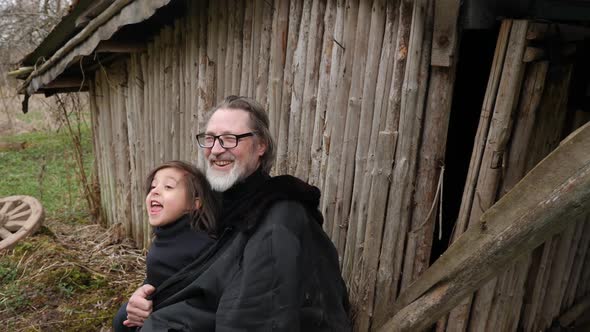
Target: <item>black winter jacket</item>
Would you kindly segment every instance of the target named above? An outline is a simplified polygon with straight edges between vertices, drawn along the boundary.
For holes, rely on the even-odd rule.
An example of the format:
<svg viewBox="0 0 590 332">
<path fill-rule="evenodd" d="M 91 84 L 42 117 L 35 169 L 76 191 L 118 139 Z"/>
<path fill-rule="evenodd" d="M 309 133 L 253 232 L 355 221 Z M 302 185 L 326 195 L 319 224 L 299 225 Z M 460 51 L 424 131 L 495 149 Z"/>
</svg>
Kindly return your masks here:
<svg viewBox="0 0 590 332">
<path fill-rule="evenodd" d="M 154 311 L 145 322 L 141 331 L 330 331 L 346 332 L 351 330 L 348 314 L 348 299 L 346 289 L 340 274 L 336 249 L 321 228 L 322 218 L 317 208 L 320 194 L 318 189 L 290 176 L 270 177 L 258 170 L 242 183 L 238 184 L 223 194 L 223 231 L 217 242 L 193 263 L 162 284 L 155 293 Z"/>
</svg>

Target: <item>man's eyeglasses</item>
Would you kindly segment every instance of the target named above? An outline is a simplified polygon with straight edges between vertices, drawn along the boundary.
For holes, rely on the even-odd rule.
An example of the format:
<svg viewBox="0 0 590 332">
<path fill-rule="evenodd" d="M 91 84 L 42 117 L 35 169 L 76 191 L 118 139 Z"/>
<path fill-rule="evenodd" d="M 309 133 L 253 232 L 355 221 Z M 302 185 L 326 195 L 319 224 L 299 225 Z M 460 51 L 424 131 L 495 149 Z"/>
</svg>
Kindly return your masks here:
<svg viewBox="0 0 590 332">
<path fill-rule="evenodd" d="M 196 136 L 199 146 L 203 148 L 211 148 L 215 145 L 215 140 L 218 140 L 222 148 L 228 149 L 233 148 L 237 146 L 240 139 L 246 137 L 253 136 L 257 132 L 249 132 L 243 134 L 237 135 L 231 134 L 213 135 L 202 133 Z"/>
</svg>

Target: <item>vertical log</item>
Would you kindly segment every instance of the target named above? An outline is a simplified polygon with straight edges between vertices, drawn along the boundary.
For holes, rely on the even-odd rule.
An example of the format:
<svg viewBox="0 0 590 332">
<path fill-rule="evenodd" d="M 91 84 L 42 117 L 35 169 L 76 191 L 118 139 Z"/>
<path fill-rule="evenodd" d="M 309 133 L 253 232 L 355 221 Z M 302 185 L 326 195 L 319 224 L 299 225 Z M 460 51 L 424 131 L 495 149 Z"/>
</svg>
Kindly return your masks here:
<svg viewBox="0 0 590 332">
<path fill-rule="evenodd" d="M 125 100 L 126 118 L 128 125 L 128 138 L 130 170 L 128 179 L 131 184 L 130 196 L 131 206 L 131 218 L 127 221 L 130 227 L 132 238 L 136 239 L 137 231 L 138 210 L 141 208 L 141 204 L 138 209 L 137 204 L 141 201 L 136 190 L 137 182 L 139 181 L 136 167 L 139 147 L 138 148 L 137 121 L 135 120 L 138 110 L 134 108 L 136 100 L 136 90 L 137 90 L 135 78 L 137 70 L 136 66 L 135 55 L 132 55 L 127 61 L 127 74 L 128 90 L 129 92 Z"/>
<path fill-rule="evenodd" d="M 217 14 L 212 18 L 217 21 L 218 26 L 218 30 L 214 40 L 218 41 L 217 42 L 216 74 L 216 98 L 215 102 L 219 102 L 226 96 L 225 83 L 226 76 L 225 73 L 226 66 L 225 61 L 227 54 L 227 50 L 228 42 L 227 38 L 228 34 L 229 16 L 230 12 L 227 11 L 228 5 L 234 1 L 228 0 L 220 0 L 218 3 Z"/>
<path fill-rule="evenodd" d="M 374 109 L 372 110 L 373 116 L 368 147 L 368 156 L 363 177 L 362 187 L 357 195 L 360 199 L 357 216 L 353 216 L 358 220 L 359 224 L 355 235 L 351 229 L 347 238 L 347 243 L 342 266 L 342 271 L 344 278 L 348 281 L 352 296 L 355 297 L 355 293 L 359 287 L 359 269 L 362 265 L 360 263 L 364 246 L 365 232 L 367 224 L 369 197 L 371 190 L 371 173 L 375 165 L 377 156 L 376 152 L 377 138 L 379 133 L 384 129 L 387 116 L 387 93 L 390 91 L 395 59 L 395 50 L 398 18 L 399 1 L 387 2 L 386 19 L 383 42 L 379 64 L 374 97 Z M 355 191 L 359 189 L 355 186 Z"/>
<path fill-rule="evenodd" d="M 340 161 L 340 169 L 338 177 L 338 189 L 336 194 L 336 198 L 338 203 L 334 216 L 334 224 L 339 226 L 333 230 L 332 239 L 340 254 L 341 263 L 344 254 L 348 229 L 350 221 L 349 217 L 355 173 L 354 174 L 356 150 L 359 133 L 359 121 L 361 117 L 361 103 L 363 99 L 364 76 L 367 63 L 367 52 L 369 45 L 369 38 L 365 37 L 370 34 L 372 3 L 368 1 L 360 1 L 358 19 L 356 32 L 351 81 L 351 85 L 348 98 L 346 116 L 346 120 L 344 130 L 344 144 Z M 375 32 L 377 35 L 378 43 L 382 42 L 383 31 L 382 29 L 383 21 L 379 21 L 379 32 Z M 337 233 L 333 231 L 337 229 Z"/>
<path fill-rule="evenodd" d="M 358 252 L 363 255 L 354 262 L 359 262 L 353 271 L 353 280 L 359 279 L 357 295 L 359 315 L 363 316 L 354 324 L 361 330 L 368 329 L 371 323 L 370 319 L 373 315 L 373 307 L 375 303 L 375 292 L 384 291 L 376 286 L 377 280 L 385 271 L 379 269 L 380 261 L 379 255 L 383 241 L 383 230 L 385 226 L 384 214 L 381 219 L 368 218 L 363 250 Z M 388 97 L 384 131 L 391 133 L 392 137 L 387 153 L 395 156 L 396 152 L 398 132 L 398 123 L 400 115 L 402 88 L 407 60 L 410 35 L 410 28 L 412 24 L 413 1 L 402 0 L 399 2 L 398 23 L 392 81 Z M 387 178 L 387 183 L 378 183 L 372 182 L 371 192 L 382 190 L 390 191 L 391 178 Z M 393 165 L 393 159 L 387 171 L 391 174 Z M 388 194 L 382 194 L 384 200 L 389 200 Z M 371 215 L 371 201 L 369 201 L 369 215 Z M 376 153 L 376 159 L 381 154 Z"/>
<path fill-rule="evenodd" d="M 243 20 L 243 39 L 242 46 L 243 44 L 242 59 L 242 68 L 239 94 L 242 96 L 247 96 L 248 94 L 250 84 L 252 84 L 253 80 L 252 67 L 251 62 L 255 59 L 252 59 L 253 26 L 254 6 L 254 1 L 245 0 L 245 4 Z"/>
<path fill-rule="evenodd" d="M 386 214 L 388 193 L 390 184 L 390 177 L 392 174 L 392 165 L 394 161 L 394 151 L 391 147 L 396 145 L 397 133 L 386 131 L 379 132 L 377 143 L 375 167 L 372 171 L 371 177 L 372 189 L 370 195 L 368 210 L 368 214 L 365 243 L 368 244 L 363 252 L 363 256 L 360 283 L 362 290 L 357 294 L 356 317 L 354 321 L 354 327 L 356 331 L 369 331 L 374 310 L 373 306 L 376 289 L 374 285 L 378 272 L 377 268 L 379 263 L 379 253 L 381 245 L 383 228 Z"/>
<path fill-rule="evenodd" d="M 193 151 L 191 161 L 203 168 L 203 158 L 201 149 L 198 147 L 195 136 L 203 130 L 204 122 L 204 116 L 208 110 L 212 107 L 212 103 L 213 97 L 207 95 L 212 95 L 214 92 L 213 86 L 207 85 L 207 75 L 214 72 L 214 68 L 209 59 L 207 51 L 209 47 L 207 30 L 211 27 L 207 24 L 208 11 L 210 11 L 212 4 L 208 7 L 204 9 L 199 8 L 195 8 L 194 16 L 198 19 L 198 44 L 194 45 L 199 49 L 195 51 L 197 55 L 196 61 L 198 66 L 198 74 L 195 91 L 196 97 L 196 105 L 193 116 L 194 122 L 192 135 L 193 143 Z"/>
<path fill-rule="evenodd" d="M 271 134 L 275 139 L 278 138 L 279 126 L 279 121 L 281 110 L 282 81 L 284 72 L 287 43 L 287 38 L 289 19 L 289 0 L 275 0 L 274 5 L 275 10 L 273 15 L 271 45 L 270 48 L 269 71 L 268 94 L 268 113 L 269 117 Z M 244 47 L 244 53 L 246 53 L 246 46 L 249 48 L 251 43 L 246 38 L 246 29 L 244 32 L 244 43 L 248 42 Z M 247 86 L 240 89 L 242 96 L 244 91 L 247 91 Z M 243 73 L 250 73 L 244 69 L 247 63 L 243 63 Z M 246 7 L 248 8 L 252 2 L 248 1 Z M 250 22 L 249 32 L 251 35 L 251 24 Z M 245 29 L 249 26 L 245 22 Z M 241 82 L 244 82 L 248 77 Z"/>
<path fill-rule="evenodd" d="M 332 118 L 338 113 L 333 108 L 336 103 L 340 73 L 340 68 L 343 64 L 342 60 L 344 52 L 344 48 L 342 44 L 344 40 L 344 33 L 346 14 L 346 0 L 336 0 L 336 20 L 334 24 L 334 32 L 330 42 L 333 42 L 333 48 L 330 71 L 330 81 L 328 89 L 326 116 L 325 126 L 322 131 L 322 145 L 323 147 L 321 156 L 320 173 L 320 183 L 319 187 L 325 194 L 325 185 L 327 177 L 328 163 L 330 152 L 330 137 Z M 331 234 L 332 228 L 332 220 L 325 219 L 323 227 L 327 234 Z M 321 206 L 322 212 L 324 209 L 324 203 L 327 200 L 322 200 Z"/>
<path fill-rule="evenodd" d="M 118 221 L 116 218 L 118 217 L 116 210 L 117 203 L 115 193 L 115 180 L 114 167 L 111 166 L 115 164 L 114 149 L 114 136 L 112 120 L 113 109 L 110 100 L 110 92 L 108 76 L 105 68 L 101 67 L 100 75 L 101 89 L 100 95 L 103 97 L 99 106 L 103 111 L 104 118 L 103 125 L 103 131 L 105 140 L 103 141 L 104 147 L 104 154 L 105 158 L 103 167 L 107 181 L 107 188 L 103 188 L 107 193 L 105 202 L 109 202 L 107 213 L 109 226 Z"/>
<path fill-rule="evenodd" d="M 98 96 L 100 90 L 97 86 L 99 83 L 98 74 L 95 74 L 95 78 L 89 85 L 89 103 L 92 127 L 93 151 L 95 157 L 95 161 L 94 165 L 95 169 L 95 173 L 98 180 L 98 184 L 100 188 L 106 187 L 106 180 L 103 171 L 103 162 L 105 158 L 103 151 L 103 139 L 101 131 L 102 123 L 101 110 L 99 107 L 98 99 L 103 96 Z M 101 206 L 97 207 L 101 209 L 100 213 L 102 217 L 101 223 L 106 223 L 108 222 L 105 210 L 106 203 L 104 200 L 104 190 L 100 190 Z"/>
<path fill-rule="evenodd" d="M 145 194 L 144 182 L 147 177 L 149 169 L 149 158 L 152 145 L 149 145 L 149 141 L 152 136 L 152 126 L 149 120 L 150 107 L 148 106 L 150 90 L 149 89 L 151 78 L 148 64 L 150 56 L 148 46 L 148 52 L 141 54 L 140 60 L 141 62 L 141 67 L 143 90 L 142 98 L 143 98 L 141 111 L 142 133 L 142 149 L 140 169 L 140 177 L 142 181 L 140 184 L 140 192 Z M 147 247 L 147 238 L 149 233 L 149 228 L 146 223 L 146 212 L 143 208 L 140 220 L 142 229 L 141 233 L 138 237 L 138 241 L 137 245 L 142 248 Z"/>
<path fill-rule="evenodd" d="M 290 174 L 295 174 L 295 170 L 299 154 L 298 155 L 299 142 L 301 138 L 300 128 L 301 124 L 301 116 L 303 104 L 303 98 L 305 85 L 306 59 L 307 48 L 309 33 L 312 0 L 305 0 L 303 3 L 303 8 L 301 22 L 298 37 L 297 44 L 293 58 L 292 72 L 294 73 L 292 91 L 289 112 L 289 131 L 287 145 L 288 167 L 287 172 Z"/>
<path fill-rule="evenodd" d="M 414 202 L 405 254 L 401 290 L 405 288 L 421 274 L 429 265 L 437 213 L 437 209 L 442 209 L 437 200 L 442 194 L 440 185 L 442 181 L 445 157 L 448 126 L 450 117 L 454 83 L 456 70 L 456 61 L 449 67 L 432 67 L 424 119 L 423 137 L 420 146 L 417 175 L 416 190 L 414 194 Z M 456 53 L 456 49 L 450 52 Z"/>
<path fill-rule="evenodd" d="M 198 84 L 203 74 L 201 66 L 201 56 L 200 51 L 203 46 L 206 30 L 204 29 L 206 17 L 207 8 L 201 8 L 192 2 L 189 8 L 190 17 L 189 22 L 191 32 L 190 37 L 187 41 L 187 53 L 186 78 L 189 91 L 187 94 L 189 105 L 187 111 L 187 120 L 190 125 L 187 140 L 189 143 L 186 151 L 186 155 L 185 159 L 190 161 L 196 165 L 199 157 L 200 150 L 197 144 L 196 136 L 201 130 L 200 126 L 199 111 L 200 105 Z"/>
<path fill-rule="evenodd" d="M 156 71 L 155 67 L 158 62 L 156 59 L 156 41 L 159 38 L 156 36 L 153 42 L 148 44 L 148 58 L 146 59 L 148 62 L 148 72 L 146 81 L 148 85 L 148 91 L 147 96 L 148 100 L 146 104 L 148 113 L 146 119 L 146 125 L 148 126 L 150 133 L 147 137 L 148 139 L 147 144 L 148 150 L 147 148 L 146 169 L 148 171 L 153 169 L 157 153 L 156 138 L 158 130 L 158 125 L 154 122 L 155 114 L 155 109 L 157 106 L 158 100 L 156 94 L 155 83 L 157 79 Z"/>
<path fill-rule="evenodd" d="M 183 39 L 183 50 L 179 53 L 182 59 L 181 72 L 182 76 L 181 87 L 181 99 L 184 99 L 181 103 L 181 110 L 183 114 L 181 121 L 184 121 L 184 133 L 182 139 L 183 143 L 183 149 L 181 149 L 181 159 L 189 161 L 193 152 L 194 142 L 193 134 L 196 116 L 196 87 L 195 82 L 198 75 L 196 48 L 198 41 L 198 30 L 194 8 L 196 6 L 192 2 L 187 4 L 187 14 L 184 20 L 182 41 Z"/>
<path fill-rule="evenodd" d="M 283 83 L 281 99 L 281 111 L 279 121 L 279 129 L 277 143 L 277 153 L 276 174 L 285 174 L 288 170 L 288 147 L 290 108 L 293 83 L 293 73 L 292 71 L 294 51 L 297 45 L 297 38 L 302 15 L 302 10 L 303 6 L 301 1 L 291 1 L 289 11 L 289 24 L 288 28 L 286 56 L 284 66 Z"/>
<path fill-rule="evenodd" d="M 157 63 L 154 64 L 154 70 L 156 74 L 156 79 L 154 89 L 157 104 L 155 105 L 153 110 L 154 114 L 154 118 L 152 123 L 156 123 L 157 132 L 155 137 L 157 150 L 154 161 L 155 165 L 154 166 L 164 161 L 164 145 L 165 125 L 163 115 L 163 110 L 166 109 L 164 92 L 165 88 L 165 77 L 164 73 L 165 63 L 165 54 L 164 50 L 165 38 L 162 32 L 156 39 L 156 44 L 155 49 L 157 58 Z"/>
<path fill-rule="evenodd" d="M 357 244 L 357 236 L 364 236 L 368 193 L 363 191 L 367 186 L 365 181 L 369 181 L 370 172 L 373 165 L 369 164 L 368 159 L 372 160 L 370 139 L 373 132 L 379 133 L 379 123 L 374 127 L 374 117 L 380 118 L 381 110 L 376 108 L 377 83 L 384 84 L 384 77 L 387 73 L 387 68 L 383 68 L 382 50 L 385 42 L 384 38 L 386 18 L 386 1 L 376 0 L 372 5 L 368 36 L 366 60 L 360 104 L 360 112 L 358 128 L 358 138 L 356 143 L 356 150 L 354 164 L 354 182 L 351 189 L 352 196 L 348 218 L 348 228 L 346 233 L 345 248 L 341 253 L 343 257 L 342 270 L 349 275 L 352 269 L 352 261 Z M 380 69 L 384 72 L 380 76 Z M 391 29 L 388 35 L 391 36 Z"/>
<path fill-rule="evenodd" d="M 301 124 L 300 133 L 301 137 L 299 141 L 298 156 L 295 166 L 295 176 L 300 178 L 305 181 L 309 181 L 310 172 L 312 139 L 316 116 L 318 85 L 322 46 L 322 39 L 324 27 L 324 23 L 325 1 L 314 0 L 312 4 L 311 11 L 309 33 L 307 44 L 307 51 L 305 57 L 305 72 L 303 96 L 303 102 L 301 112 Z"/>
<path fill-rule="evenodd" d="M 389 318 L 388 314 L 399 291 L 405 243 L 412 205 L 412 195 L 414 191 L 417 160 L 418 145 L 421 135 L 426 90 L 428 79 L 428 70 L 430 63 L 430 52 L 428 48 L 432 41 L 433 13 L 433 1 L 424 1 L 414 2 L 408 57 L 404 80 L 399 127 L 399 139 L 395 157 L 396 163 L 393 170 L 393 182 L 390 188 L 389 201 L 387 214 L 389 222 L 385 224 L 383 244 L 381 250 L 379 267 L 384 273 L 377 278 L 377 293 L 375 306 L 378 310 L 373 319 L 375 324 L 379 326 Z"/>
<path fill-rule="evenodd" d="M 223 88 L 223 95 L 224 97 L 232 94 L 232 82 L 235 68 L 233 68 L 233 64 L 234 48 L 238 47 L 235 43 L 234 35 L 234 31 L 237 27 L 236 26 L 236 7 L 235 9 L 236 1 L 228 0 L 227 5 L 228 6 L 222 9 L 226 12 L 226 21 L 221 23 L 227 26 L 226 37 L 226 54 L 225 59 L 222 59 L 221 64 L 225 66 L 223 79 L 224 83 Z"/>
<path fill-rule="evenodd" d="M 316 186 L 321 187 L 321 182 L 320 178 L 322 153 L 323 148 L 322 139 L 326 122 L 325 122 L 327 107 L 330 82 L 330 71 L 334 44 L 333 39 L 336 20 L 336 0 L 327 0 L 323 21 L 323 41 L 321 45 L 320 55 L 320 61 L 318 71 L 318 80 L 316 98 L 316 106 L 311 137 L 311 149 L 310 153 L 311 163 L 309 178 L 309 183 Z"/>
<path fill-rule="evenodd" d="M 342 203 L 337 197 L 342 153 L 346 144 L 344 135 L 346 123 L 346 118 L 348 99 L 349 94 L 352 83 L 352 74 L 354 59 L 356 37 L 357 23 L 359 15 L 359 2 L 356 0 L 347 1 L 344 31 L 343 35 L 344 39 L 342 44 L 344 48 L 343 61 L 340 65 L 339 72 L 337 78 L 338 82 L 335 100 L 334 101 L 334 111 L 330 118 L 329 128 L 327 134 L 330 141 L 336 143 L 330 145 L 330 149 L 327 162 L 326 176 L 323 195 L 322 210 L 325 219 L 331 226 L 331 237 L 337 249 L 339 248 L 339 243 L 337 243 L 340 233 L 340 227 L 342 220 L 336 220 L 335 217 Z M 339 250 L 339 255 L 343 252 Z"/>
<path fill-rule="evenodd" d="M 263 26 L 263 19 L 265 7 L 267 5 L 264 0 L 250 0 L 254 2 L 254 11 L 252 42 L 252 55 L 251 60 L 252 67 L 251 71 L 252 75 L 252 79 L 247 96 L 254 98 L 256 97 L 256 80 L 259 72 L 260 56 L 260 51 L 263 46 L 262 44 Z"/>
<path fill-rule="evenodd" d="M 232 79 L 231 94 L 238 95 L 240 92 L 240 86 L 242 79 L 241 75 L 242 71 L 242 58 L 243 44 L 244 14 L 244 1 L 241 0 L 236 2 L 236 7 L 232 14 L 235 24 L 233 34 L 234 44 L 234 48 L 232 64 L 232 73 L 233 71 Z"/>
<path fill-rule="evenodd" d="M 218 29 L 218 23 L 216 15 L 219 3 L 215 1 L 210 1 L 208 9 L 206 31 L 206 43 L 202 46 L 206 48 L 199 51 L 203 56 L 201 57 L 200 72 L 204 69 L 204 75 L 199 77 L 199 86 L 200 102 L 199 100 L 200 113 L 203 114 L 210 110 L 215 105 L 216 99 L 216 88 L 217 84 L 216 79 L 217 69 L 215 68 L 219 65 L 216 61 L 217 57 Z M 199 158 L 199 166 L 204 167 L 204 158 Z"/>
<path fill-rule="evenodd" d="M 171 89 L 169 97 L 170 103 L 172 110 L 172 114 L 170 114 L 170 127 L 169 131 L 171 147 L 171 159 L 175 160 L 180 159 L 180 154 L 182 142 L 186 141 L 184 127 L 185 121 L 181 121 L 181 118 L 184 118 L 184 113 L 180 106 L 181 105 L 180 86 L 181 76 L 179 56 L 179 50 L 181 42 L 180 38 L 180 26 L 179 21 L 176 21 L 171 31 L 171 37 L 169 45 L 169 52 L 171 60 L 170 76 L 171 82 Z M 181 123 L 183 123 L 183 127 L 181 127 Z"/>
<path fill-rule="evenodd" d="M 255 99 L 265 106 L 267 105 L 268 90 L 267 92 L 268 85 L 269 69 L 269 53 L 270 51 L 272 23 L 273 9 L 272 4 L 268 1 L 264 1 L 262 10 L 260 42 L 260 48 L 258 58 L 259 64 L 256 77 L 255 92 Z"/>
</svg>

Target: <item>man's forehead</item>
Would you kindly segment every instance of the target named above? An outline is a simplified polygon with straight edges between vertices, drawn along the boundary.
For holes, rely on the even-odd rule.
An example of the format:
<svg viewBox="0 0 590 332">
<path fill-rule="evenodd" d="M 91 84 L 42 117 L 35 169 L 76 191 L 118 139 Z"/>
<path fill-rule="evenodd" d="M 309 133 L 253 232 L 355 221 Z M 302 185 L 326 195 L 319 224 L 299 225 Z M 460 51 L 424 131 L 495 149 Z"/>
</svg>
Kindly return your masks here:
<svg viewBox="0 0 590 332">
<path fill-rule="evenodd" d="M 249 130 L 249 115 L 246 111 L 238 109 L 219 109 L 212 114 L 207 124 L 206 131 L 209 132 L 229 133 L 237 131 Z"/>
</svg>

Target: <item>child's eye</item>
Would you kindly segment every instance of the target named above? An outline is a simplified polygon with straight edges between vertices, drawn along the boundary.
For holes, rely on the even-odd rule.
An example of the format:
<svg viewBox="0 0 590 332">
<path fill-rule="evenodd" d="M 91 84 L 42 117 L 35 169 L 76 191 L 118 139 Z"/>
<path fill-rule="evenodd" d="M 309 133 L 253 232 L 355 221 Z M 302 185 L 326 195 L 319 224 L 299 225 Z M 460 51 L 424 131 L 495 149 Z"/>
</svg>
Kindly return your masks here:
<svg viewBox="0 0 590 332">
<path fill-rule="evenodd" d="M 165 185 L 165 189 L 172 189 L 174 188 L 170 185 Z"/>
</svg>

